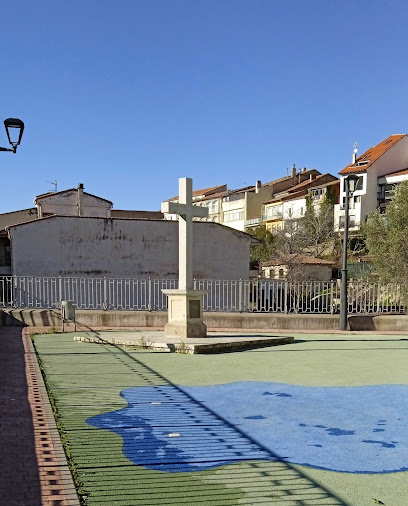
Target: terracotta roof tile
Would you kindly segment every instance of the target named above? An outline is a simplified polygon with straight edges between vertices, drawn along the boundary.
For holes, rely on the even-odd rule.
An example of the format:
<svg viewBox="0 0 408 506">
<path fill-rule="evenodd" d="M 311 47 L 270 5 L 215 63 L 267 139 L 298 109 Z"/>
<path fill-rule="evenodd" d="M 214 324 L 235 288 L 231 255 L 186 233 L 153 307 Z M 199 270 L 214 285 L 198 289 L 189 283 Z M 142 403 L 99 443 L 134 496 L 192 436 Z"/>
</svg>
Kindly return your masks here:
<svg viewBox="0 0 408 506">
<path fill-rule="evenodd" d="M 292 193 L 309 186 L 323 185 L 325 182 L 329 182 L 333 181 L 338 180 L 338 178 L 328 173 L 324 174 L 322 174 L 317 176 L 313 179 L 312 180 L 308 179 L 288 189 L 287 192 Z"/>
<path fill-rule="evenodd" d="M 324 187 L 340 184 L 340 180 L 334 176 L 330 174 L 325 174 L 317 177 L 313 181 L 308 180 L 293 187 L 288 189 L 288 190 L 276 195 L 273 199 L 263 202 L 263 204 L 268 204 L 276 202 L 286 201 L 290 200 L 294 200 L 308 194 L 309 189 L 326 188 Z M 329 181 L 325 181 L 324 178 L 329 179 L 327 176 L 334 179 Z"/>
<path fill-rule="evenodd" d="M 406 134 L 393 134 L 386 139 L 375 146 L 374 146 L 357 158 L 355 163 L 351 163 L 338 173 L 343 175 L 343 174 L 364 172 L 378 159 L 389 149 L 393 146 L 400 140 L 406 136 Z"/>
<path fill-rule="evenodd" d="M 195 197 L 201 196 L 205 197 L 219 192 L 223 189 L 226 189 L 227 185 L 225 184 L 223 185 L 219 185 L 203 189 L 196 190 L 192 192 L 192 196 Z M 171 201 L 178 200 L 180 196 L 176 196 L 171 198 L 166 201 Z"/>
</svg>

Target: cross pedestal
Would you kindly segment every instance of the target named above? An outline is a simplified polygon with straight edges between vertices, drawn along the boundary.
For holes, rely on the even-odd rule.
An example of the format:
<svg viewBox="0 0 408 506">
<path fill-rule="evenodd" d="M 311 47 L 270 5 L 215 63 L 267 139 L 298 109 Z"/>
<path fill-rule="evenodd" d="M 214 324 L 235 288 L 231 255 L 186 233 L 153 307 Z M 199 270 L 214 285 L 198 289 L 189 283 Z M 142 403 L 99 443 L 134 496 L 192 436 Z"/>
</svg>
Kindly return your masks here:
<svg viewBox="0 0 408 506">
<path fill-rule="evenodd" d="M 202 319 L 203 296 L 208 292 L 199 290 L 163 290 L 163 293 L 167 295 L 168 299 L 168 322 L 165 326 L 165 335 L 169 337 L 191 338 L 196 337 L 206 337 L 207 333 L 207 328 Z"/>
<path fill-rule="evenodd" d="M 179 218 L 179 288 L 175 290 L 162 290 L 168 298 L 168 322 L 165 326 L 165 335 L 169 337 L 179 337 L 183 338 L 194 337 L 206 337 L 207 328 L 202 319 L 203 297 L 207 292 L 193 289 L 193 270 L 192 266 L 193 244 L 193 217 L 208 217 L 208 208 L 192 205 L 192 178 L 179 178 L 179 202 L 163 202 L 161 208 L 162 213 L 178 214 Z"/>
</svg>

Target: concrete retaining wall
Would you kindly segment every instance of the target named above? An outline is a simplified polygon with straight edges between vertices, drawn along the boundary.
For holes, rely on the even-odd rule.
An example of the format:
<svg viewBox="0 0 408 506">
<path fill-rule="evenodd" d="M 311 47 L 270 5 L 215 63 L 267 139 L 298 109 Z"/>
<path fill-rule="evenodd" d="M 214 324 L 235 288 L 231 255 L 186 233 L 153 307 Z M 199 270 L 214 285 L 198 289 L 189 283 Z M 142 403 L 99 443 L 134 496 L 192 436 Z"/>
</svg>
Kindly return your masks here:
<svg viewBox="0 0 408 506">
<path fill-rule="evenodd" d="M 339 315 L 294 315 L 258 313 L 204 313 L 204 320 L 209 329 L 259 329 L 270 330 L 277 329 L 297 331 L 304 330 L 315 330 L 326 331 L 339 330 Z M 101 327 L 132 327 L 163 328 L 167 321 L 167 312 L 126 311 L 112 311 L 76 310 L 77 322 L 81 325 L 92 328 Z M 0 325 L 7 326 L 47 326 L 60 328 L 61 324 L 60 310 L 17 310 L 0 310 Z M 350 330 L 383 331 L 408 331 L 408 316 L 401 316 L 353 316 L 349 317 Z"/>
</svg>

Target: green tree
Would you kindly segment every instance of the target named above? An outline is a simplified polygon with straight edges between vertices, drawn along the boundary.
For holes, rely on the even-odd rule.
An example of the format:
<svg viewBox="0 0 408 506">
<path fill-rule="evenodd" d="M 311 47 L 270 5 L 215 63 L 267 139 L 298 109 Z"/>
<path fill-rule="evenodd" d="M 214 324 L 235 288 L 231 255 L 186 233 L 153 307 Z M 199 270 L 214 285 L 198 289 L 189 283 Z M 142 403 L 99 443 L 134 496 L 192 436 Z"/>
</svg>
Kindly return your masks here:
<svg viewBox="0 0 408 506">
<path fill-rule="evenodd" d="M 251 261 L 261 261 L 261 262 L 269 260 L 271 257 L 275 247 L 275 239 L 272 233 L 267 230 L 265 226 L 260 226 L 258 227 L 249 229 L 248 233 L 249 232 L 252 236 L 261 241 L 261 244 L 252 248 L 251 253 Z"/>
<path fill-rule="evenodd" d="M 404 181 L 399 186 L 396 191 L 394 199 L 388 206 L 384 214 L 377 210 L 371 213 L 366 223 L 362 225 L 362 232 L 366 240 L 366 245 L 372 258 L 374 270 L 382 282 L 395 282 L 401 284 L 404 294 L 405 301 L 408 301 L 408 181 Z"/>
<path fill-rule="evenodd" d="M 310 192 L 306 198 L 306 209 L 304 217 L 301 220 L 301 228 L 302 230 L 301 239 L 303 243 L 302 247 L 315 257 L 320 258 L 329 251 L 333 247 L 335 235 L 334 228 L 334 208 L 335 198 L 334 194 L 329 187 L 318 209 L 313 205 L 313 198 Z"/>
</svg>

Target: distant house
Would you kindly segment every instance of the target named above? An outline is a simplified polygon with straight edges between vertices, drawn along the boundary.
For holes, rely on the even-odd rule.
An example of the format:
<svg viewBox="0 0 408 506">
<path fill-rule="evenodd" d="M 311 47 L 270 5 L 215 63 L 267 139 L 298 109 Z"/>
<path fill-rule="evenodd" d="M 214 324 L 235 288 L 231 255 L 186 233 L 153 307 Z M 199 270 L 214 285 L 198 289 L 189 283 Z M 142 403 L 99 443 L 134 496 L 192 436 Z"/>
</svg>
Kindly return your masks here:
<svg viewBox="0 0 408 506">
<path fill-rule="evenodd" d="M 310 174 L 308 179 L 274 196 L 274 198 L 263 203 L 262 212 L 262 224 L 271 232 L 276 232 L 285 228 L 285 221 L 301 219 L 304 215 L 306 210 L 306 199 L 309 193 L 311 194 L 314 206 L 318 208 L 323 201 L 328 191 L 331 191 L 336 202 L 338 202 L 339 194 L 339 179 L 329 174 Z"/>
<path fill-rule="evenodd" d="M 36 207 L 0 215 L 0 275 L 51 277 L 103 277 L 155 279 L 175 279 L 178 275 L 178 223 L 164 220 L 162 212 L 112 209 L 112 202 L 84 191 L 83 185 L 79 183 L 78 188 L 38 195 L 34 201 Z M 198 279 L 248 279 L 250 264 L 250 247 L 259 242 L 249 235 L 215 223 L 194 223 L 194 276 Z M 195 192 L 195 198 L 211 195 L 213 191 L 225 190 L 226 185 L 201 192 Z"/>
<path fill-rule="evenodd" d="M 292 281 L 314 280 L 319 281 L 330 281 L 333 277 L 333 270 L 335 263 L 331 261 L 315 258 L 311 256 L 292 254 L 281 258 L 278 257 L 262 263 L 261 268 L 263 277 L 271 279 L 288 279 Z"/>
<path fill-rule="evenodd" d="M 38 218 L 54 215 L 65 216 L 81 216 L 104 217 L 109 217 L 111 209 L 113 205 L 111 201 L 84 192 L 84 185 L 80 183 L 77 189 L 70 189 L 58 192 L 52 192 L 37 196 L 34 201 L 37 209 Z"/>
<path fill-rule="evenodd" d="M 264 202 L 271 199 L 276 195 L 286 191 L 294 186 L 307 180 L 312 176 L 316 176 L 320 174 L 317 170 L 313 169 L 309 170 L 303 169 L 298 172 L 294 166 L 290 175 L 265 183 L 257 181 L 256 185 L 236 190 L 230 191 L 222 197 L 223 224 L 244 231 L 262 224 L 262 211 Z"/>
<path fill-rule="evenodd" d="M 226 185 L 217 186 L 193 192 L 194 205 L 209 207 L 209 217 L 201 221 L 211 221 L 223 224 L 236 230 L 245 231 L 251 228 L 259 226 L 262 222 L 262 204 L 276 194 L 283 192 L 300 183 L 307 180 L 312 176 L 321 175 L 318 171 L 314 169 L 308 170 L 304 169 L 298 172 L 294 166 L 290 175 L 265 183 L 258 181 L 254 185 L 232 190 L 228 190 Z M 176 219 L 176 216 L 170 215 L 165 219 Z M 177 201 L 179 197 L 174 197 L 169 201 Z"/>
<path fill-rule="evenodd" d="M 355 191 L 349 203 L 349 226 L 351 231 L 357 231 L 361 223 L 365 221 L 370 212 L 378 208 L 384 210 L 393 197 L 397 185 L 402 181 L 408 179 L 408 134 L 394 134 L 354 159 L 347 167 L 340 171 L 340 202 L 335 208 L 335 225 L 337 230 L 344 230 L 345 178 L 351 174 L 359 176 Z"/>
<path fill-rule="evenodd" d="M 227 184 L 207 188 L 193 191 L 192 196 L 193 204 L 208 207 L 209 211 L 209 216 L 202 221 L 209 221 L 219 223 L 221 223 L 220 214 L 221 207 L 219 204 L 219 195 L 226 191 L 227 191 Z M 177 215 L 171 214 L 170 213 L 165 215 L 164 219 L 173 221 L 178 219 Z M 180 196 L 176 196 L 167 200 L 170 202 L 178 202 Z"/>
<path fill-rule="evenodd" d="M 103 198 L 93 195 L 84 191 L 84 185 L 80 183 L 77 188 L 73 188 L 57 192 L 51 192 L 37 196 L 34 200 L 35 207 L 27 209 L 6 213 L 0 215 L 0 275 L 9 275 L 12 273 L 11 262 L 11 250 L 10 239 L 6 228 L 12 226 L 37 220 L 45 217 L 54 216 L 71 216 L 113 218 L 151 219 L 162 220 L 164 215 L 160 212 L 152 211 L 118 210 L 112 209 L 112 202 Z"/>
<path fill-rule="evenodd" d="M 10 241 L 7 233 L 5 229 L 9 225 L 26 222 L 37 219 L 37 210 L 33 208 L 22 210 L 8 213 L 0 214 L 0 275 L 7 275 L 11 274 L 11 252 Z"/>
</svg>

